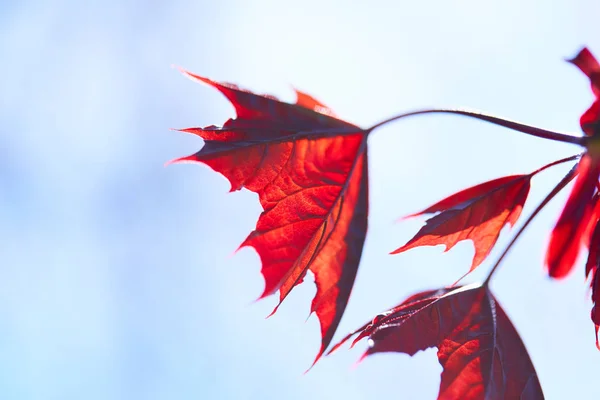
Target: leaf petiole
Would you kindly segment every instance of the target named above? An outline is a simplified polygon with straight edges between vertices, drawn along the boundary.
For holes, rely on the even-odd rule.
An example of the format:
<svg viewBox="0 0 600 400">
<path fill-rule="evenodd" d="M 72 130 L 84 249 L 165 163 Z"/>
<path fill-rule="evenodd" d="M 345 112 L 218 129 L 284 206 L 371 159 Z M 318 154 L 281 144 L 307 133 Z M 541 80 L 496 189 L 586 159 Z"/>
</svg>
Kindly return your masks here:
<svg viewBox="0 0 600 400">
<path fill-rule="evenodd" d="M 365 130 L 368 133 L 384 125 L 397 120 L 412 116 L 437 113 L 456 114 L 485 121 L 497 125 L 533 136 L 560 142 L 575 144 L 585 146 L 586 138 L 579 136 L 574 136 L 569 134 L 552 131 L 524 124 L 477 111 L 464 109 L 424 109 L 400 114 L 380 122 Z"/>
</svg>

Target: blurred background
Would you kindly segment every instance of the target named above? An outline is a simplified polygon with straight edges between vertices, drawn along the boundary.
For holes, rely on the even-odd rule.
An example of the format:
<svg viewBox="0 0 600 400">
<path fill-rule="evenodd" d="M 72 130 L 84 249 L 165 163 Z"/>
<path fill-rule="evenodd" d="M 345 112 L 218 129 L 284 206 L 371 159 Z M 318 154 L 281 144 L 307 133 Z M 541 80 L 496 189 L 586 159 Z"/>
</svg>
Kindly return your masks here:
<svg viewBox="0 0 600 400">
<path fill-rule="evenodd" d="M 189 81 L 170 66 L 176 64 L 199 74 L 293 101 L 292 85 L 319 98 L 342 118 L 364 127 L 403 111 L 429 106 L 469 106 L 539 126 L 579 134 L 578 118 L 593 101 L 587 77 L 562 60 L 575 55 L 585 44 L 599 56 L 598 1 L 381 1 L 373 3 L 323 0 L 296 2 L 266 1 L 7 1 L 0 5 L 0 399 L 299 399 L 436 398 L 441 370 L 433 349 L 410 356 L 397 354 L 375 355 L 352 369 L 367 343 L 326 358 L 304 376 L 320 346 L 318 322 L 314 316 L 305 322 L 315 290 L 311 281 L 295 289 L 274 317 L 264 320 L 278 300 L 274 297 L 252 304 L 263 288 L 258 257 L 251 248 L 232 253 L 253 228 L 260 210 L 255 194 L 245 191 L 228 194 L 229 183 L 203 165 L 163 166 L 166 161 L 198 151 L 203 141 L 168 129 L 224 123 L 234 110 L 217 90 Z M 404 243 L 422 226 L 423 218 L 395 223 L 396 218 L 419 210 L 459 189 L 504 175 L 529 172 L 550 161 L 578 152 L 574 146 L 551 143 L 460 117 L 430 115 L 388 125 L 370 138 L 370 226 L 357 281 L 337 339 L 414 292 L 450 284 L 468 270 L 473 253 L 472 243 L 464 242 L 444 255 L 440 246 L 423 248 L 392 256 L 387 254 Z M 590 399 L 596 396 L 600 352 L 595 347 L 588 292 L 581 261 L 570 277 L 557 283 L 546 277 L 542 263 L 549 232 L 565 200 L 565 191 L 541 214 L 506 260 L 492 285 L 498 298 L 524 339 L 548 399 Z M 571 166 L 565 164 L 537 176 L 523 215 L 527 215 Z M 504 232 L 494 253 L 465 283 L 481 279 L 511 236 Z"/>
</svg>

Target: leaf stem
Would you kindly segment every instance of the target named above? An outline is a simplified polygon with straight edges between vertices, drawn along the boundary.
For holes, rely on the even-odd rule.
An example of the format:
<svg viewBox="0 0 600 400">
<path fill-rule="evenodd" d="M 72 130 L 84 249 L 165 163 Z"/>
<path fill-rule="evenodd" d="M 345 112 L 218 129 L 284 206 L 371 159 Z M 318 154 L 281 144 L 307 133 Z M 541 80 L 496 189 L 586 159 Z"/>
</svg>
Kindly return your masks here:
<svg viewBox="0 0 600 400">
<path fill-rule="evenodd" d="M 489 285 L 490 280 L 505 257 L 524 231 L 532 221 L 547 204 L 576 176 L 576 169 L 578 164 L 576 164 L 542 201 L 532 213 L 518 231 L 498 259 L 488 274 L 482 286 L 486 286 Z M 568 159 L 558 160 L 563 162 L 570 161 L 574 157 L 569 157 Z M 556 164 L 557 162 L 548 165 L 548 167 Z M 543 166 L 539 171 L 546 168 Z"/>
<path fill-rule="evenodd" d="M 541 172 L 549 168 L 566 162 L 573 161 L 583 156 L 584 153 L 580 153 L 575 155 L 574 155 L 554 161 L 541 167 L 534 171 L 530 174 L 532 177 Z"/>
<path fill-rule="evenodd" d="M 369 133 L 378 128 L 391 122 L 408 117 L 412 116 L 437 113 L 456 114 L 485 121 L 533 136 L 560 142 L 575 144 L 584 146 L 586 137 L 575 136 L 568 134 L 543 129 L 487 114 L 478 111 L 463 109 L 437 109 L 427 109 L 419 110 L 397 115 L 378 123 L 367 129 L 365 131 Z"/>
</svg>

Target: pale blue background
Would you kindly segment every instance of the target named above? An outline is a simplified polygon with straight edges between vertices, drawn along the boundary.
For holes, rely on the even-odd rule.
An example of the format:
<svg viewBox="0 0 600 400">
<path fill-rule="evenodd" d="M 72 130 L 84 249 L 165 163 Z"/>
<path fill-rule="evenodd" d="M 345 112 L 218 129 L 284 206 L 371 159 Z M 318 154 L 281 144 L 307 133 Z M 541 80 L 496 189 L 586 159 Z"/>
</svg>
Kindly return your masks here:
<svg viewBox="0 0 600 400">
<path fill-rule="evenodd" d="M 304 323 L 314 289 L 310 283 L 295 290 L 274 318 L 263 320 L 276 303 L 275 297 L 252 305 L 262 288 L 258 258 L 251 248 L 231 255 L 252 228 L 260 211 L 254 193 L 229 194 L 227 181 L 206 167 L 193 165 L 162 167 L 165 161 L 197 151 L 202 141 L 168 128 L 220 124 L 232 115 L 232 108 L 217 91 L 185 79 L 170 65 L 175 64 L 204 75 L 293 100 L 291 85 L 311 93 L 348 120 L 366 126 L 401 111 L 427 106 L 469 106 L 550 128 L 578 132 L 578 117 L 593 99 L 586 78 L 562 58 L 574 55 L 584 43 L 600 55 L 599 1 L 381 1 L 377 2 L 325 1 L 86 1 L 7 2 L 0 6 L 0 399 L 301 399 L 434 398 L 438 388 L 440 368 L 431 349 L 412 358 L 396 354 L 376 356 L 351 369 L 366 344 L 323 360 L 308 375 L 303 375 L 320 346 L 316 318 Z M 393 256 L 386 255 L 416 233 L 423 220 L 394 223 L 395 218 L 418 210 L 458 189 L 507 174 L 529 172 L 542 164 L 576 152 L 573 146 L 545 142 L 458 117 L 432 116 L 397 122 L 371 137 L 371 225 L 357 282 L 338 337 L 414 292 L 447 284 L 466 272 L 474 250 L 468 242 L 443 255 L 440 248 L 424 248 Z M 562 194 L 540 217 L 502 267 L 493 286 L 528 347 L 548 399 L 596 399 L 600 354 L 596 349 L 582 264 L 565 282 L 550 282 L 542 270 L 544 246 L 566 196 Z M 563 165 L 536 178 L 525 215 L 569 167 Z M 482 277 L 501 248 L 466 282 Z"/>
</svg>

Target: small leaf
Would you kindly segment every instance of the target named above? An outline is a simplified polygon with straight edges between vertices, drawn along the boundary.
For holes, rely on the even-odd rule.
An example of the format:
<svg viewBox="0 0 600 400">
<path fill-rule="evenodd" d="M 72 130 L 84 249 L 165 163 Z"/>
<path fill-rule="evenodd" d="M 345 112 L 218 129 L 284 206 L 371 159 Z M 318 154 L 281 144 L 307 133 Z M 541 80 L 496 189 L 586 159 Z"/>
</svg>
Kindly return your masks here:
<svg viewBox="0 0 600 400">
<path fill-rule="evenodd" d="M 600 64 L 595 58 L 592 54 L 587 48 L 583 48 L 573 59 L 567 60 L 571 63 L 577 66 L 590 80 L 592 88 L 597 97 L 600 97 Z"/>
<path fill-rule="evenodd" d="M 518 399 L 527 400 L 544 398 L 536 372 L 521 339 L 507 316 L 487 287 L 470 285 L 452 289 L 448 288 L 416 294 L 388 312 L 378 316 L 372 321 L 342 340 L 334 349 L 358 333 L 355 342 L 365 337 L 369 338 L 370 347 L 360 359 L 379 352 L 398 352 L 412 355 L 421 350 L 437 346 L 438 359 L 443 368 L 438 399 L 476 400 L 481 399 Z"/>
<path fill-rule="evenodd" d="M 472 240 L 475 247 L 475 253 L 469 273 L 480 265 L 489 254 L 496 242 L 503 227 L 507 224 L 513 226 L 519 217 L 529 192 L 531 177 L 540 170 L 531 174 L 507 176 L 480 184 L 464 190 L 446 198 L 426 209 L 411 216 L 441 212 L 428 220 L 421 230 L 407 243 L 391 253 L 396 254 L 419 246 L 444 244 L 447 252 L 461 240 Z"/>
<path fill-rule="evenodd" d="M 581 127 L 586 134 L 590 136 L 594 134 L 595 131 L 598 131 L 600 124 L 600 64 L 588 49 L 584 48 L 572 59 L 568 61 L 577 66 L 590 80 L 592 90 L 596 96 L 596 100 L 592 105 L 582 116 L 580 120 Z"/>
</svg>

